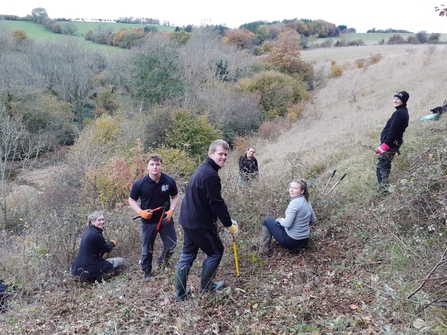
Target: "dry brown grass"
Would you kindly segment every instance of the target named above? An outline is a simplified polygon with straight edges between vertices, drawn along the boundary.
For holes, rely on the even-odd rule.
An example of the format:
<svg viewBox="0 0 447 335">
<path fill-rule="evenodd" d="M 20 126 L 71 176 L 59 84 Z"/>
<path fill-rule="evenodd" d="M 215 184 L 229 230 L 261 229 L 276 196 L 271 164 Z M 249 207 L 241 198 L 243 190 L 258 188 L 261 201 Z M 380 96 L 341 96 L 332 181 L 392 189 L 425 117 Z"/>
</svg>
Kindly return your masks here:
<svg viewBox="0 0 447 335">
<path fill-rule="evenodd" d="M 354 157 L 366 151 L 373 159 L 375 154 L 361 145 L 371 146 L 380 145 L 378 136 L 386 121 L 394 110 L 392 103 L 394 93 L 400 90 L 407 90 L 410 94 L 408 105 L 410 116 L 410 125 L 406 134 L 407 141 L 412 137 L 412 128 L 420 125 L 419 118 L 430 113 L 429 109 L 443 102 L 447 95 L 442 79 L 447 70 L 447 64 L 442 60 L 447 46 L 437 46 L 436 51 L 432 51 L 430 46 L 379 46 L 332 49 L 327 50 L 326 60 L 321 58 L 322 49 L 303 52 L 303 60 L 313 60 L 315 68 L 323 68 L 327 76 L 334 58 L 338 64 L 353 62 L 361 56 L 366 57 L 380 53 L 383 57 L 381 61 L 368 67 L 367 71 L 355 68 L 346 69 L 340 77 L 329 81 L 326 86 L 318 90 L 302 116 L 289 131 L 284 131 L 274 143 L 260 140 L 257 146 L 257 156 L 263 171 L 276 171 L 280 168 L 288 152 L 296 152 L 307 164 L 316 164 L 335 154 L 342 148 L 348 153 L 355 153 Z M 371 168 L 367 173 L 372 179 L 375 172 Z M 364 134 L 375 134 L 371 137 Z M 430 63 L 425 60 L 430 57 Z M 408 65 L 403 65 L 404 60 Z"/>
</svg>

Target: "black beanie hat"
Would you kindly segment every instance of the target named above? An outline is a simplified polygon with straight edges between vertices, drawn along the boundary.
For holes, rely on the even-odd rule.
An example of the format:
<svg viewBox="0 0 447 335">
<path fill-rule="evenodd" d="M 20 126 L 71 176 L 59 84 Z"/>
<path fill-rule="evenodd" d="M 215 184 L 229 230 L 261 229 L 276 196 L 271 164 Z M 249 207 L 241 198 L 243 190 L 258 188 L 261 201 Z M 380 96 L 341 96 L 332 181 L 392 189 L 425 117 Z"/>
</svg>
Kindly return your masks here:
<svg viewBox="0 0 447 335">
<path fill-rule="evenodd" d="M 404 103 L 402 104 L 406 104 L 409 98 L 409 94 L 405 91 L 402 91 L 398 92 L 393 96 L 398 98 Z"/>
</svg>

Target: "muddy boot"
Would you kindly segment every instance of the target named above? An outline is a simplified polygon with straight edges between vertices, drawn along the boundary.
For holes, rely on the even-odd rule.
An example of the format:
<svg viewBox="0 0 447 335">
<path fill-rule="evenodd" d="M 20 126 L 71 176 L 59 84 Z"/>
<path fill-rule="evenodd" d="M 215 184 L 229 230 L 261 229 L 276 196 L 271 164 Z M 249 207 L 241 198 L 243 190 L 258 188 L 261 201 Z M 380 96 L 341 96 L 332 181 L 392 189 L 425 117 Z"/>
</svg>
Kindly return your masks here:
<svg viewBox="0 0 447 335">
<path fill-rule="evenodd" d="M 176 299 L 178 301 L 182 301 L 190 294 L 191 290 L 190 288 L 186 288 L 187 279 L 189 274 L 189 268 L 184 267 L 181 269 L 177 269 L 175 276 Z"/>
<path fill-rule="evenodd" d="M 270 246 L 272 238 L 272 235 L 269 230 L 267 226 L 263 225 L 262 228 L 262 232 L 261 245 L 259 251 L 260 254 L 263 254 L 268 255 L 270 250 Z"/>
<path fill-rule="evenodd" d="M 224 281 L 213 282 L 214 276 L 216 272 L 217 268 L 218 267 L 211 267 L 204 265 L 202 265 L 201 282 L 201 292 L 212 292 L 217 290 L 224 286 Z"/>
</svg>

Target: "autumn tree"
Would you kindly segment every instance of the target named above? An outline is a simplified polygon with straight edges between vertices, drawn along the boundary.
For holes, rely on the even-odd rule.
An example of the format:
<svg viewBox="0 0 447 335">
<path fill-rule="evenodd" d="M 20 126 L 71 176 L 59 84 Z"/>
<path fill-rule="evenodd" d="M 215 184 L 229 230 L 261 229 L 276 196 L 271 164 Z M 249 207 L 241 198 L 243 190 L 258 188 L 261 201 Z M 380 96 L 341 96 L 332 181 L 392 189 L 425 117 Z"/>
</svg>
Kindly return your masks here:
<svg viewBox="0 0 447 335">
<path fill-rule="evenodd" d="M 226 43 L 235 45 L 242 49 L 247 49 L 251 47 L 252 43 L 256 36 L 253 32 L 252 32 L 247 29 L 243 28 L 241 29 L 236 29 L 228 30 L 226 31 L 224 40 Z"/>
<path fill-rule="evenodd" d="M 297 75 L 307 82 L 309 88 L 312 88 L 313 74 L 313 69 L 310 63 L 307 63 L 301 60 L 301 44 L 300 46 L 301 38 L 299 33 L 294 30 L 286 29 L 279 36 L 271 51 L 267 57 L 267 61 L 278 66 L 281 72 L 293 75 Z"/>
</svg>

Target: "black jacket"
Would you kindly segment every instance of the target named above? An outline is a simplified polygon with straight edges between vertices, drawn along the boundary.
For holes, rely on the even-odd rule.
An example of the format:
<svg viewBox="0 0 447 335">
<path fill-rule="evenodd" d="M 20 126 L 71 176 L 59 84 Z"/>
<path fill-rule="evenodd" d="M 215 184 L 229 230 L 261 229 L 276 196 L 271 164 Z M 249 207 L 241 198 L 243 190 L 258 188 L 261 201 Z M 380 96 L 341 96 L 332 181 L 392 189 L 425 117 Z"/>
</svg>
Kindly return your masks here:
<svg viewBox="0 0 447 335">
<path fill-rule="evenodd" d="M 381 143 L 385 143 L 391 148 L 398 148 L 403 142 L 403 135 L 408 125 L 409 121 L 409 115 L 407 107 L 404 105 L 402 105 L 397 107 L 395 111 L 387 122 L 382 132 L 380 137 Z"/>
<path fill-rule="evenodd" d="M 110 252 L 114 247 L 113 242 L 106 242 L 102 234 L 103 230 L 93 225 L 89 225 L 85 231 L 81 242 L 79 251 L 76 259 L 72 266 L 71 271 L 73 275 L 84 277 L 97 277 L 109 272 L 113 269 L 113 265 L 109 262 L 102 258 L 103 253 Z"/>
<path fill-rule="evenodd" d="M 219 219 L 226 228 L 232 225 L 231 218 L 226 204 L 221 195 L 221 180 L 218 174 L 219 167 L 209 156 L 194 172 L 188 184 L 185 195 L 182 201 L 179 222 L 183 227 L 191 229 L 198 229 L 209 230 L 216 229 L 217 225 L 217 219 Z"/>
<path fill-rule="evenodd" d="M 241 177 L 245 180 L 255 179 L 257 178 L 259 173 L 258 168 L 258 163 L 256 158 L 252 156 L 252 159 L 248 159 L 246 154 L 243 155 L 239 157 L 239 169 Z"/>
</svg>

